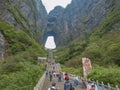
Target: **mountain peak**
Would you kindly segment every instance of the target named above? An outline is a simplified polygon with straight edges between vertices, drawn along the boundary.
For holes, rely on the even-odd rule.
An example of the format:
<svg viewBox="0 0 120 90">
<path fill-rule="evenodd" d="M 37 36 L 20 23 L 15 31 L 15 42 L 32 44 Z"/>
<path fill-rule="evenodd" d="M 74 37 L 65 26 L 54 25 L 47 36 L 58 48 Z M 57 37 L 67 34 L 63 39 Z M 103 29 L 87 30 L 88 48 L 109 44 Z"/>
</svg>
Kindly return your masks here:
<svg viewBox="0 0 120 90">
<path fill-rule="evenodd" d="M 54 13 L 58 13 L 58 14 L 62 12 L 63 10 L 64 12 L 64 8 L 61 6 L 57 6 L 48 14 L 50 15 Z"/>
</svg>

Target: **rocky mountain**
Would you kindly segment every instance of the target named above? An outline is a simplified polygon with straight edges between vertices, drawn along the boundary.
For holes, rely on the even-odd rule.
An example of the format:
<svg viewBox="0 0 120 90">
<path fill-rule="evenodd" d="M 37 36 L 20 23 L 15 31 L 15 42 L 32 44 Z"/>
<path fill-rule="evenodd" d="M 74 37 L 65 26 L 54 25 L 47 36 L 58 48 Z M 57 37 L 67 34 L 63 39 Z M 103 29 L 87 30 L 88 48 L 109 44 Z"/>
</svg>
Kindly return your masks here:
<svg viewBox="0 0 120 90">
<path fill-rule="evenodd" d="M 106 17 L 108 13 L 112 11 L 117 8 L 119 9 L 120 7 L 120 0 L 72 0 L 71 4 L 69 4 L 65 9 L 59 9 L 62 7 L 57 7 L 52 11 L 49 14 L 49 18 L 48 22 L 49 22 L 47 31 L 53 32 L 55 34 L 52 34 L 56 37 L 56 41 L 57 45 L 65 45 L 67 44 L 74 39 L 75 39 L 79 37 L 82 38 L 80 39 L 84 38 L 84 34 L 85 32 L 90 33 L 96 28 L 99 27 Z M 61 12 L 59 11 L 61 10 Z"/>
<path fill-rule="evenodd" d="M 39 42 L 41 42 L 42 36 L 42 32 L 44 32 L 46 25 L 47 17 L 47 13 L 44 6 L 43 5 L 41 1 L 42 0 L 0 0 L 0 20 L 5 21 L 3 22 L 7 22 L 16 27 L 22 30 L 27 33 L 32 37 L 34 38 Z"/>
<path fill-rule="evenodd" d="M 100 26 L 105 19 L 109 12 L 110 12 L 117 8 L 118 10 L 120 7 L 120 0 L 72 0 L 71 4 L 70 4 L 65 8 L 64 8 L 60 6 L 55 7 L 54 10 L 51 11 L 48 16 L 44 6 L 43 5 L 41 0 L 0 0 L 0 21 L 2 22 L 6 22 L 13 26 L 14 27 L 19 29 L 23 31 L 33 38 L 38 42 L 45 41 L 47 37 L 48 36 L 52 35 L 55 36 L 55 41 L 57 45 L 58 46 L 62 46 L 66 45 L 73 40 L 79 37 L 79 38 L 83 39 L 85 35 L 84 35 L 87 31 L 87 33 L 91 33 L 96 28 Z M 114 25 L 115 30 L 117 27 L 118 29 L 120 25 L 120 23 L 118 23 Z M 0 40 L 4 41 L 5 40 L 1 37 L 4 37 L 1 32 L 0 35 Z M 1 56 L 2 54 L 4 50 L 5 49 L 1 48 L 0 49 Z M 4 47 L 2 41 L 0 44 L 1 47 Z M 44 37 L 44 41 L 43 39 Z"/>
<path fill-rule="evenodd" d="M 55 9 L 51 11 L 48 16 L 47 27 L 46 31 L 44 33 L 44 41 L 46 41 L 47 37 L 47 36 L 51 36 L 51 35 L 55 37 L 55 42 L 57 43 L 61 43 L 59 41 L 61 38 L 60 33 L 63 33 L 60 31 L 64 31 L 62 30 L 61 30 L 60 26 L 61 22 L 62 14 L 64 10 L 64 8 L 60 6 L 58 6 L 54 8 Z M 59 26 L 58 27 L 58 25 L 59 25 Z M 59 42 L 56 42 L 57 41 Z"/>
<path fill-rule="evenodd" d="M 3 36 L 1 32 L 0 33 L 0 60 L 3 60 L 4 58 L 4 52 L 5 50 L 4 51 L 5 47 L 4 49 L 5 43 L 5 41 Z"/>
<path fill-rule="evenodd" d="M 47 23 L 46 25 L 47 19 L 47 13 L 45 7 L 43 5 L 41 0 L 0 0 L 0 23 L 1 21 L 0 26 L 0 60 L 2 60 L 6 54 L 5 52 L 6 48 L 10 50 L 9 45 L 10 41 L 6 41 L 10 39 L 6 38 L 7 37 L 9 37 L 5 34 L 7 36 L 4 36 L 4 34 L 3 30 L 9 29 L 8 28 L 8 26 L 6 29 L 6 25 L 2 24 L 2 22 L 10 25 L 11 28 L 11 26 L 15 28 L 14 30 L 20 30 L 24 32 L 30 36 L 30 37 L 34 39 L 38 42 L 41 43 L 42 41 L 42 37 L 43 37 L 42 35 L 45 30 Z M 6 43 L 8 47 L 5 46 L 5 41 Z M 19 42 L 18 44 L 22 43 L 21 42 L 21 41 L 18 41 Z M 12 35 L 13 32 L 11 30 L 11 35 Z M 24 44 L 21 44 L 21 49 L 23 45 Z M 22 41 L 26 43 L 24 39 Z M 18 38 L 17 36 L 13 38 Z M 15 43 L 16 41 L 12 40 Z M 8 34 L 9 32 L 7 33 L 9 36 L 10 34 Z M 14 47 L 18 48 L 16 47 L 18 46 L 14 46 Z M 12 49 L 13 47 L 10 46 Z M 20 37 L 23 38 L 24 38 L 25 37 Z M 11 43 L 12 45 L 12 42 Z M 16 44 L 17 45 L 17 42 Z"/>
</svg>

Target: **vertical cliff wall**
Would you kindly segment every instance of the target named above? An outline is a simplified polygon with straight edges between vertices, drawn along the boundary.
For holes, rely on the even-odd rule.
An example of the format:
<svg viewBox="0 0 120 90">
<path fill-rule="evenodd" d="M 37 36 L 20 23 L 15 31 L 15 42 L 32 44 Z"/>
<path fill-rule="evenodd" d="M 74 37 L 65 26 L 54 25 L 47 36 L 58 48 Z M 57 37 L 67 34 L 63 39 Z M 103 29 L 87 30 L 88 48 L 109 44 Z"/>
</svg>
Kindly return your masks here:
<svg viewBox="0 0 120 90">
<path fill-rule="evenodd" d="M 5 47 L 4 49 L 5 43 L 4 37 L 1 32 L 0 33 L 0 60 L 3 60 L 4 58 L 4 52 L 5 50 L 4 51 Z"/>
<path fill-rule="evenodd" d="M 44 30 L 45 32 L 46 27 L 47 23 L 46 25 L 47 19 L 47 13 L 45 7 L 43 5 L 41 0 L 0 0 L 0 22 L 2 23 L 6 22 L 10 24 L 10 26 L 14 26 L 12 27 L 18 28 L 13 30 L 19 30 L 23 31 L 27 34 L 32 38 L 36 40 L 37 42 L 41 43 L 43 38 L 42 39 L 43 35 Z M 0 24 L 2 28 L 2 30 L 1 29 L 0 32 L 0 60 L 4 58 L 4 53 L 6 56 L 6 54 L 4 49 L 8 49 L 10 48 L 6 47 L 5 46 L 5 40 L 6 42 L 6 46 L 7 46 L 8 43 L 7 43 L 9 39 L 6 39 L 7 35 L 5 38 L 2 34 L 1 31 L 3 30 L 6 30 L 6 25 Z M 12 31 L 11 32 L 12 34 Z"/>
<path fill-rule="evenodd" d="M 120 7 L 120 0 L 72 0 L 71 4 L 70 4 L 63 10 L 60 11 L 62 12 L 59 12 L 60 10 L 57 8 L 50 12 L 49 17 L 49 18 L 53 21 L 49 23 L 48 28 L 47 30 L 50 31 L 49 27 L 50 29 L 51 27 L 51 32 L 55 32 L 56 36 L 57 34 L 57 40 L 56 38 L 57 45 L 65 45 L 72 41 L 73 40 L 79 37 L 82 39 L 83 37 L 84 39 L 84 34 L 85 32 L 90 33 L 92 33 L 97 27 L 101 26 L 102 23 L 105 19 L 109 12 L 113 11 L 115 9 L 119 9 Z M 54 20 L 51 19 L 54 17 Z"/>
<path fill-rule="evenodd" d="M 42 3 L 41 0 L 1 0 L 0 3 L 0 20 L 5 21 L 3 22 L 7 22 L 18 28 L 19 28 L 28 34 L 32 37 L 36 39 L 39 42 L 41 42 L 42 38 L 42 31 L 43 33 L 46 27 L 47 16 L 47 12 L 46 12 L 45 8 Z"/>
</svg>

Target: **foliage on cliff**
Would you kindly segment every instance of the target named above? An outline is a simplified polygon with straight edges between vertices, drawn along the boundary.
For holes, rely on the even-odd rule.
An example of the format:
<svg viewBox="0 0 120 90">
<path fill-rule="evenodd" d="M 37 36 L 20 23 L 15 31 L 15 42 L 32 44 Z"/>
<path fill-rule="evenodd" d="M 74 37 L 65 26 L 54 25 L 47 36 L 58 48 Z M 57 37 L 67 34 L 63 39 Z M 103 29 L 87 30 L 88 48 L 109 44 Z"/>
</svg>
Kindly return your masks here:
<svg viewBox="0 0 120 90">
<path fill-rule="evenodd" d="M 120 87 L 120 76 L 119 78 L 120 74 L 120 67 L 116 66 L 110 66 L 106 68 L 107 67 L 103 67 L 98 66 L 94 67 L 93 67 L 90 74 L 89 74 L 88 78 L 98 80 L 100 84 L 103 80 L 103 83 L 107 85 L 108 82 L 112 87 L 116 87 L 114 86 L 117 85 Z"/>
<path fill-rule="evenodd" d="M 37 57 L 40 56 L 44 56 L 45 54 L 45 52 L 42 46 L 37 43 L 36 43 L 34 39 L 29 37 L 26 33 L 20 30 L 19 30 L 12 26 L 7 23 L 2 23 L 4 22 L 0 21 L 0 30 L 4 36 L 6 43 L 5 50 L 6 48 L 6 56 L 5 60 L 1 61 L 0 62 L 0 89 L 4 90 L 9 89 L 14 90 L 19 89 L 23 87 L 26 90 L 33 90 L 33 88 L 36 84 L 38 80 L 43 73 L 44 71 L 44 67 L 39 65 L 37 65 Z M 29 88 L 30 87 L 32 88 Z"/>
<path fill-rule="evenodd" d="M 87 57 L 91 59 L 93 63 L 101 65 L 103 65 L 103 63 L 106 65 L 115 64 L 119 66 L 120 66 L 120 61 L 119 63 L 120 54 L 119 56 L 120 50 L 120 28 L 116 26 L 118 24 L 119 27 L 120 17 L 120 10 L 113 10 L 113 11 L 109 13 L 105 20 L 103 21 L 102 25 L 95 30 L 94 31 L 91 35 L 87 36 L 85 35 L 83 40 L 80 40 L 78 39 L 74 41 L 69 45 L 63 49 L 57 50 L 59 51 L 55 54 L 57 55 L 59 59 L 58 60 L 63 62 L 68 61 L 68 63 L 71 62 L 71 63 L 72 66 L 72 62 L 71 61 L 73 60 L 73 61 L 77 59 L 78 62 L 82 60 L 80 59 L 83 57 Z M 65 48 L 65 52 L 64 50 Z M 78 57 L 80 58 L 77 58 Z"/>
<path fill-rule="evenodd" d="M 86 35 L 83 40 L 77 40 L 71 43 L 71 45 L 69 45 L 68 47 L 65 47 L 65 49 L 63 49 L 62 50 L 60 49 L 60 50 L 58 50 L 58 52 L 56 52 L 56 56 L 57 56 L 56 60 L 58 60 L 58 62 L 60 62 L 61 63 L 62 62 L 64 65 L 69 66 L 69 67 L 72 66 L 72 67 L 78 68 L 78 67 L 81 68 L 82 67 L 82 59 L 83 57 L 86 57 L 91 59 L 92 65 L 95 68 L 96 68 L 96 64 L 103 67 L 97 68 L 97 69 L 93 69 L 93 71 L 92 70 L 90 76 L 89 76 L 91 78 L 99 79 L 99 81 L 103 80 L 105 83 L 107 83 L 109 79 L 110 83 L 113 85 L 118 84 L 120 86 L 119 84 L 119 81 L 118 80 L 120 79 L 119 75 L 120 76 L 120 71 L 116 69 L 119 69 L 120 66 L 120 27 L 119 26 L 120 25 L 120 10 L 118 9 L 112 11 L 112 12 L 109 12 L 109 14 L 107 15 L 106 19 L 103 21 L 103 23 L 101 24 L 101 26 L 94 30 L 94 32 L 90 36 L 86 38 Z M 109 70 L 107 69 L 109 66 L 111 66 L 110 70 L 111 70 L 112 66 L 114 67 L 110 73 L 108 72 L 103 73 L 104 72 L 104 70 Z M 107 76 L 111 75 L 112 77 L 107 80 L 106 78 L 107 78 Z M 116 71 L 117 75 L 114 73 Z M 99 71 L 101 74 L 99 74 Z M 104 75 L 102 75 L 102 72 Z M 83 43 L 85 43 L 84 45 Z M 117 66 L 116 68 L 115 66 Z M 104 77 L 105 79 L 103 79 Z M 100 69 L 103 68 L 103 69 Z"/>
<path fill-rule="evenodd" d="M 7 53 L 10 54 L 14 55 L 15 54 L 19 53 L 23 51 L 27 51 L 26 50 L 31 48 L 35 49 L 39 49 L 41 52 L 41 54 L 44 53 L 42 46 L 38 45 L 35 41 L 34 39 L 30 38 L 27 34 L 20 30 L 19 30 L 12 26 L 7 23 L 0 22 L 0 30 L 3 34 L 5 38 L 6 42 Z"/>
<path fill-rule="evenodd" d="M 34 38 L 36 41 L 40 43 L 42 39 L 42 33 L 44 30 L 46 26 L 47 17 L 47 13 L 44 6 L 43 5 L 41 1 L 42 0 L 3 0 L 5 1 L 0 1 L 0 20 L 4 20 L 2 21 L 7 22 L 9 23 L 15 27 L 20 29 L 26 33 L 30 36 Z"/>
</svg>

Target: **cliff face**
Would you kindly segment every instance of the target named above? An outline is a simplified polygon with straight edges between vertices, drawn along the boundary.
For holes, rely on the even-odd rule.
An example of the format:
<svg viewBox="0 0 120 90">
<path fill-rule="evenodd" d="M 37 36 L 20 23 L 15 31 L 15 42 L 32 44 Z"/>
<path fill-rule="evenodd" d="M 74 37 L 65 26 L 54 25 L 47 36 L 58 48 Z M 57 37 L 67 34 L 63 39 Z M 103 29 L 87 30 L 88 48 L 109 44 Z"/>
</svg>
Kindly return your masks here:
<svg viewBox="0 0 120 90">
<path fill-rule="evenodd" d="M 65 45 L 74 39 L 79 38 L 77 37 L 84 38 L 84 33 L 86 32 L 91 33 L 95 28 L 100 26 L 103 21 L 106 17 L 107 14 L 116 8 L 120 8 L 119 7 L 120 0 L 72 0 L 71 4 L 70 4 L 60 13 L 61 12 L 57 13 L 57 10 L 59 9 L 55 8 L 49 15 L 49 18 L 51 18 L 51 16 L 54 16 L 54 22 L 53 20 L 51 24 L 52 24 L 51 28 L 55 28 L 51 30 L 53 33 L 54 31 L 57 36 L 58 37 L 56 41 L 57 43 L 57 45 Z M 49 26 L 48 27 L 49 29 Z"/>
<path fill-rule="evenodd" d="M 57 45 L 66 45 L 73 40 L 79 37 L 82 39 L 83 37 L 84 39 L 84 33 L 86 32 L 90 33 L 97 27 L 101 26 L 101 24 L 106 17 L 108 13 L 112 11 L 117 8 L 118 10 L 120 7 L 120 0 L 72 0 L 71 4 L 70 4 L 65 8 L 58 6 L 52 11 L 50 12 L 48 16 L 47 17 L 47 13 L 41 1 L 42 0 L 0 0 L 0 21 L 5 22 L 7 22 L 15 27 L 20 29 L 21 30 L 22 30 L 37 41 L 40 42 L 42 41 L 43 33 L 46 40 L 47 36 L 51 35 L 55 36 L 55 40 Z M 2 56 L 4 52 L 3 46 L 4 42 L 2 38 L 0 44 L 0 51 L 1 56 Z M 120 28 L 120 22 L 118 22 L 118 23 L 114 25 L 114 29 L 116 29 Z M 2 36 L 2 34 L 0 32 L 1 36 L 0 39 Z"/>
<path fill-rule="evenodd" d="M 42 0 L 0 0 L 0 22 L 6 22 L 13 26 L 13 27 L 18 28 L 13 30 L 19 30 L 17 29 L 21 30 L 27 34 L 32 38 L 36 40 L 37 42 L 41 43 L 42 41 L 43 34 L 42 34 L 44 31 L 46 27 L 47 18 L 47 14 L 46 10 L 41 1 Z M 5 50 L 9 48 L 5 47 L 5 40 L 6 42 L 6 46 L 8 46 L 7 45 L 9 41 L 7 41 L 7 39 L 4 35 L 2 30 L 0 30 L 0 60 L 4 59 L 4 55 L 6 55 Z M 6 30 L 6 26 L 1 24 L 0 24 L 3 30 Z M 25 41 L 23 38 L 23 43 Z M 11 33 L 13 33 L 12 30 Z M 27 44 L 27 39 L 26 42 Z M 18 38 L 17 36 L 16 38 Z M 20 37 L 22 38 L 24 37 Z M 18 42 L 20 42 L 19 40 Z M 15 45 L 14 47 L 16 47 Z M 17 46 L 17 43 L 16 44 Z"/>
<path fill-rule="evenodd" d="M 64 8 L 60 6 L 56 6 L 58 7 L 55 7 L 53 11 L 50 12 L 48 16 L 47 27 L 46 31 L 44 33 L 44 37 L 45 41 L 44 39 L 45 42 L 47 38 L 47 36 L 51 36 L 51 35 L 55 37 L 55 41 L 58 45 L 60 42 L 61 36 L 59 35 L 63 32 L 60 32 L 64 30 L 61 30 L 60 26 L 61 24 L 62 12 L 63 14 Z"/>
<path fill-rule="evenodd" d="M 47 13 L 41 1 L 42 0 L 1 0 L 0 3 L 0 20 L 7 22 L 18 28 L 19 28 L 30 35 L 30 36 L 34 38 L 39 42 L 41 42 L 42 36 L 42 32 L 44 32 L 46 25 L 47 17 Z"/>
<path fill-rule="evenodd" d="M 5 41 L 3 36 L 1 32 L 0 33 L 0 60 L 3 60 L 4 58 L 4 52 L 5 50 L 4 51 L 5 47 L 4 49 L 5 43 Z"/>
</svg>

